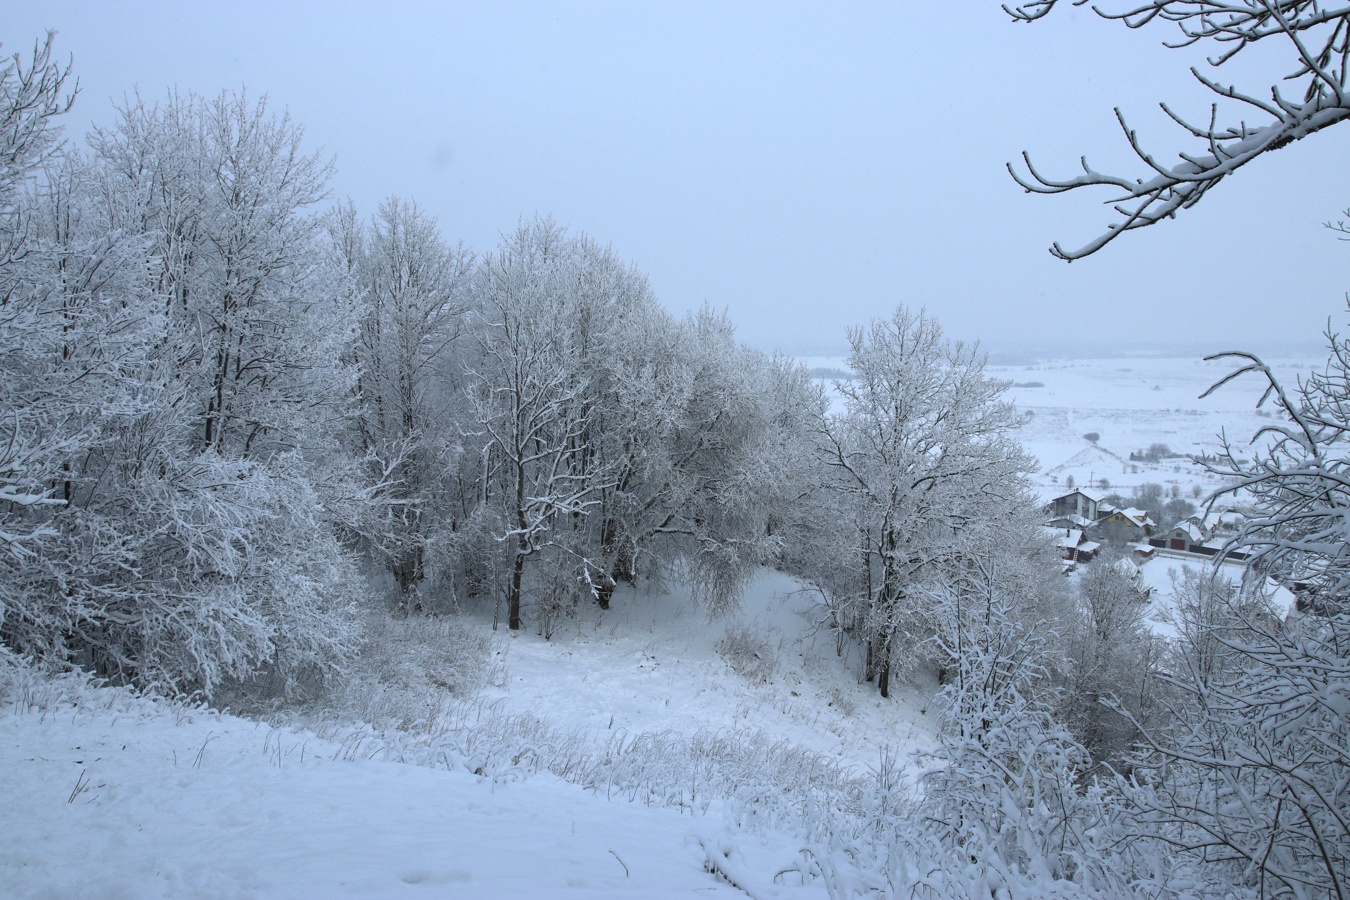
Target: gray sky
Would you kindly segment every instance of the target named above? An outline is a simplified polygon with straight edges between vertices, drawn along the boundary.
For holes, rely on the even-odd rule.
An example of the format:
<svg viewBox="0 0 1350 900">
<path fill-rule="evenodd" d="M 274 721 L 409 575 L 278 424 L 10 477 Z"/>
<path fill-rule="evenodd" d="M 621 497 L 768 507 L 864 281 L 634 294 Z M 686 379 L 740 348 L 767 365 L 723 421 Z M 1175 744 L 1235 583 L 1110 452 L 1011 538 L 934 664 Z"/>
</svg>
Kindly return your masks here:
<svg viewBox="0 0 1350 900">
<path fill-rule="evenodd" d="M 728 309 L 742 339 L 761 348 L 823 353 L 843 347 L 846 327 L 889 313 L 898 303 L 927 306 L 953 335 L 998 349 L 1014 341 L 1118 345 L 1180 341 L 1203 348 L 1271 351 L 1278 341 L 1314 341 L 1329 318 L 1343 325 L 1350 248 L 1321 226 L 1350 206 L 1349 125 L 1312 137 L 1248 166 L 1175 221 L 1124 236 L 1102 253 L 1069 265 L 1045 250 L 1054 239 L 1077 248 L 1112 219 L 1103 195 L 1028 196 L 1002 169 L 1025 148 L 1045 174 L 1068 176 L 1084 152 L 1097 169 L 1136 174 L 1111 110 L 1119 104 L 1148 145 L 1169 159 L 1186 145 L 1155 109 L 1159 99 L 1206 120 L 1209 99 L 1186 74 L 1198 55 L 1162 50 L 1163 28 L 1133 32 L 1070 7 L 1033 26 L 1011 24 L 994 0 L 824 5 L 725 3 L 335 3 L 35 2 L 7 4 L 0 16 L 4 52 L 27 51 L 46 27 L 58 30 L 58 54 L 72 57 L 82 90 L 66 134 L 78 140 L 91 123 L 110 124 L 125 93 L 160 100 L 170 86 L 207 95 L 244 86 L 305 126 L 307 146 L 337 155 L 334 197 L 351 197 L 367 215 L 386 196 L 412 197 L 439 220 L 444 235 L 483 253 L 522 218 L 541 213 L 596 238 L 648 273 L 659 298 L 677 314 L 707 303 Z M 1269 60 L 1253 60 L 1239 84 L 1258 91 L 1287 69 L 1283 48 Z"/>
</svg>

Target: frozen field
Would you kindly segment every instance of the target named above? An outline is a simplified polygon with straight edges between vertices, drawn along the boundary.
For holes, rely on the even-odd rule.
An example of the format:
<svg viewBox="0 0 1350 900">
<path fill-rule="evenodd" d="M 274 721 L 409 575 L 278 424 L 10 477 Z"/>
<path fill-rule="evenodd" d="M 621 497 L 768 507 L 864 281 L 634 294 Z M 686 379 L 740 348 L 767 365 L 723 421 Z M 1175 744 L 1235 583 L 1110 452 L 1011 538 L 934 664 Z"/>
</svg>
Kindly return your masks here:
<svg viewBox="0 0 1350 900">
<path fill-rule="evenodd" d="M 1178 486 L 1189 497 L 1197 484 L 1206 494 L 1219 483 L 1183 457 L 1155 463 L 1130 461 L 1131 453 L 1147 450 L 1152 444 L 1164 444 L 1177 454 L 1216 452 L 1220 434 L 1226 431 L 1235 446 L 1244 447 L 1260 427 L 1273 421 L 1255 408 L 1264 386 L 1256 376 L 1248 375 L 1203 400 L 1199 395 L 1238 365 L 1232 360 L 1207 362 L 1196 357 L 1138 357 L 1050 360 L 1031 365 L 989 366 L 989 376 L 1013 382 L 1007 396 L 1029 415 L 1020 440 L 1039 462 L 1037 481 L 1045 498 L 1062 493 L 1071 476 L 1074 485 L 1101 487 L 1104 479 L 1108 490 L 1128 495 L 1133 487 L 1146 481 Z M 1270 358 L 1266 361 L 1291 386 L 1297 376 L 1323 364 L 1324 356 Z M 836 357 L 817 357 L 804 360 L 812 369 L 845 369 L 847 360 Z M 1083 436 L 1096 433 L 1096 443 Z"/>
<path fill-rule="evenodd" d="M 1187 495 L 1197 483 L 1206 493 L 1219 483 L 1183 457 L 1155 463 L 1131 462 L 1130 455 L 1159 443 L 1180 454 L 1214 453 L 1220 447 L 1220 435 L 1225 432 L 1235 446 L 1245 447 L 1257 430 L 1273 420 L 1258 413 L 1256 406 L 1264 386 L 1256 376 L 1248 375 L 1204 399 L 1200 397 L 1210 386 L 1237 367 L 1233 361 L 1161 358 L 1066 360 L 1028 366 L 991 368 L 993 376 L 1014 382 L 1009 394 L 1030 417 L 1021 435 L 1024 446 L 1040 460 L 1040 482 L 1047 494 L 1059 493 L 1070 475 L 1078 486 L 1099 486 L 1104 478 L 1110 489 L 1127 495 L 1132 487 L 1147 481 L 1179 486 Z M 1320 362 L 1311 358 L 1267 360 L 1288 384 Z M 1082 436 L 1092 433 L 1100 435 L 1095 444 Z"/>
</svg>

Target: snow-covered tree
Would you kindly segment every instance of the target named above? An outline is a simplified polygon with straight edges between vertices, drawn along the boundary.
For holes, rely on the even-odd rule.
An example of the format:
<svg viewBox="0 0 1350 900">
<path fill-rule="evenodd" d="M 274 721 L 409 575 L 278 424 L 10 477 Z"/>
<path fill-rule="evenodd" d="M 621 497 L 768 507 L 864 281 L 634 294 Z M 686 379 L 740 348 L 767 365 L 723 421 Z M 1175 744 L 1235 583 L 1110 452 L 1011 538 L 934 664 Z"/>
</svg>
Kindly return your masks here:
<svg viewBox="0 0 1350 900">
<path fill-rule="evenodd" d="M 891 317 L 852 331 L 849 364 L 856 376 L 835 385 L 845 402 L 845 412 L 822 419 L 820 426 L 825 464 L 834 472 L 830 488 L 837 493 L 839 513 L 859 529 L 854 539 L 864 589 L 851 609 L 837 611 L 837 618 L 855 624 L 868 647 L 869 667 L 883 695 L 888 695 L 892 666 L 914 656 L 917 647 L 937 632 L 929 585 L 938 577 L 959 569 L 966 554 L 1027 503 L 1026 474 L 1033 464 L 1012 436 L 1022 417 L 1002 396 L 1007 384 L 985 376 L 985 358 L 976 348 L 948 341 L 932 317 L 900 306 Z"/>
<path fill-rule="evenodd" d="M 0 280 L 0 298 L 7 302 L 11 295 L 15 264 L 23 255 L 26 232 L 21 195 L 32 177 L 60 148 L 60 129 L 54 119 L 69 110 L 74 100 L 74 91 L 65 92 L 70 69 L 52 60 L 54 33 L 49 32 L 44 41 L 36 42 L 28 62 L 19 54 L 11 55 L 0 69 Z"/>
<path fill-rule="evenodd" d="M 526 561 L 548 548 L 560 547 L 557 538 L 568 516 L 586 516 L 599 502 L 605 476 L 589 471 L 586 462 L 590 451 L 585 439 L 590 424 L 587 406 L 588 375 L 574 364 L 581 354 L 572 329 L 578 256 L 564 232 L 549 220 L 522 225 L 497 251 L 486 256 L 476 275 L 475 339 L 478 353 L 467 375 L 483 450 L 484 503 L 500 511 L 499 539 L 511 547 L 511 571 L 506 593 L 509 629 L 520 630 Z"/>
<path fill-rule="evenodd" d="M 72 449 L 69 436 L 42 409 L 33 406 L 45 390 L 43 379 L 50 334 L 62 327 L 42 311 L 24 259 L 30 248 L 31 210 L 25 196 L 38 170 L 58 151 L 60 130 L 54 119 L 70 108 L 74 94 L 63 94 L 69 71 L 52 60 L 53 34 L 36 44 L 29 62 L 16 53 L 0 69 L 0 558 L 17 561 L 30 555 L 45 529 L 35 524 L 30 509 L 54 502 L 50 494 L 53 458 Z M 0 605 L 0 626 L 4 625 L 4 607 Z"/>
<path fill-rule="evenodd" d="M 1015 180 L 1029 192 L 1051 194 L 1101 186 L 1113 195 L 1108 201 L 1121 218 L 1078 250 L 1066 250 L 1057 242 L 1050 251 L 1060 259 L 1073 260 L 1092 254 L 1126 231 L 1153 225 L 1194 205 L 1224 178 L 1258 157 L 1350 118 L 1350 54 L 1350 5 L 1320 0 L 1125 0 L 1091 6 L 1097 15 L 1139 30 L 1155 22 L 1172 24 L 1177 30 L 1168 46 L 1185 47 L 1200 45 L 1211 49 L 1210 64 L 1219 68 L 1256 43 L 1283 44 L 1291 62 L 1284 86 L 1274 85 L 1261 92 L 1244 90 L 1192 68 L 1193 77 L 1218 97 L 1210 121 L 1192 123 L 1163 104 L 1163 109 L 1197 144 L 1171 164 L 1147 150 L 1118 108 L 1116 114 L 1132 151 L 1143 164 L 1140 176 L 1124 176 L 1098 172 L 1083 159 L 1082 174 L 1060 179 L 1042 175 L 1023 153 L 1024 171 L 1008 166 Z M 1035 0 L 1003 8 L 1017 21 L 1032 22 L 1049 14 L 1060 0 Z M 1260 118 L 1254 123 L 1219 124 L 1220 104 L 1231 100 Z"/>
<path fill-rule="evenodd" d="M 119 233 L 101 214 L 88 161 L 59 147 L 51 118 L 69 107 L 70 98 L 60 96 L 68 72 L 51 61 L 51 36 L 26 65 L 17 55 L 0 72 L 0 159 L 0 403 L 0 639 L 22 651 L 63 655 L 78 599 L 59 587 L 70 564 L 66 537 L 81 521 L 74 506 L 87 496 L 85 470 L 103 468 L 102 449 L 128 416 L 144 408 L 138 393 L 155 330 L 156 312 L 139 304 L 145 282 L 144 243 L 137 234 Z"/>
<path fill-rule="evenodd" d="M 644 435 L 640 453 L 629 454 L 615 518 L 617 533 L 632 561 L 645 552 L 664 560 L 683 559 L 697 595 L 710 614 L 719 614 L 735 606 L 748 577 L 777 553 L 780 528 L 797 485 L 783 474 L 804 441 L 811 415 L 821 409 L 820 399 L 798 367 L 783 359 L 772 359 L 736 343 L 733 326 L 724 314 L 704 309 L 666 331 L 668 344 L 655 358 L 661 365 L 642 368 L 642 391 L 655 401 L 644 411 L 628 406 Z"/>
<path fill-rule="evenodd" d="M 632 511 L 631 493 L 656 449 L 661 430 L 652 424 L 663 420 L 668 383 L 652 380 L 653 372 L 664 371 L 673 351 L 671 319 L 653 297 L 645 275 L 619 260 L 611 249 L 582 234 L 571 240 L 576 260 L 571 295 L 570 331 L 574 355 L 570 363 L 586 384 L 580 403 L 585 424 L 574 463 L 576 473 L 597 481 L 599 502 L 591 515 L 569 517 L 562 539 L 572 562 L 564 567 L 572 582 L 555 584 L 552 592 L 557 600 L 578 599 L 584 594 L 606 609 L 618 580 L 635 580 L 637 554 L 625 516 Z"/>
<path fill-rule="evenodd" d="M 3 335 L 4 403 L 39 419 L 46 431 L 42 494 L 60 504 L 29 503 L 23 515 L 44 536 L 41 551 L 11 555 L 5 594 L 21 599 L 0 625 L 6 643 L 23 651 L 86 665 L 112 677 L 171 690 L 207 692 L 266 673 L 286 690 L 330 670 L 356 645 L 350 606 L 360 591 L 326 504 L 315 489 L 332 454 L 337 407 L 348 395 L 350 311 L 320 265 L 315 224 L 302 210 L 323 192 L 323 167 L 298 151 L 299 130 L 236 97 L 211 103 L 174 97 L 162 109 L 131 104 L 116 128 L 94 132 L 90 154 L 67 154 L 22 201 L 29 232 L 24 257 L 4 270 L 18 287 L 6 308 L 29 325 Z M 24 448 L 24 430 L 10 446 Z"/>
<path fill-rule="evenodd" d="M 1164 648 L 1146 627 L 1145 616 L 1149 609 L 1149 593 L 1137 568 L 1128 559 L 1101 560 L 1089 565 L 1077 587 L 1075 616 L 1065 629 L 1068 660 L 1065 668 L 1066 696 L 1061 711 L 1062 720 L 1073 729 L 1095 763 L 1116 765 L 1131 748 L 1137 734 L 1136 721 L 1147 728 L 1157 728 L 1164 720 L 1163 698 L 1159 694 Z M 1129 718 L 1108 707 L 1108 703 L 1128 709 Z"/>
<path fill-rule="evenodd" d="M 252 103 L 245 95 L 224 93 L 214 99 L 171 94 L 162 105 L 151 106 L 139 97 L 122 109 L 115 129 L 95 129 L 90 140 L 108 181 L 105 189 L 119 207 L 117 224 L 155 237 L 152 256 L 158 265 L 156 290 L 163 295 L 170 343 L 166 360 L 192 415 L 196 446 L 216 452 L 260 456 L 297 448 L 297 431 L 315 420 L 316 398 L 327 398 L 343 377 L 336 372 L 348 332 L 350 311 L 337 308 L 318 281 L 320 220 L 305 212 L 325 196 L 332 164 L 301 150 L 303 132 L 288 116 L 269 113 L 265 99 Z"/>
<path fill-rule="evenodd" d="M 435 221 L 410 201 L 385 200 L 368 227 L 359 221 L 352 206 L 341 207 L 330 216 L 329 229 L 335 262 L 352 282 L 359 319 L 355 356 L 359 373 L 354 417 L 355 449 L 365 462 L 365 480 L 374 492 L 370 512 L 377 521 L 364 530 L 371 549 L 396 580 L 405 600 L 423 578 L 429 508 L 442 501 L 440 488 L 459 439 L 445 413 L 454 390 L 452 347 L 465 326 L 465 294 L 473 259 L 462 246 L 450 246 L 439 236 Z"/>
<path fill-rule="evenodd" d="M 925 774 L 920 826 L 935 833 L 948 855 L 941 875 L 950 896 L 1119 896 L 1127 881 L 1112 865 L 1106 803 L 1100 790 L 1083 782 L 1091 758 L 1053 714 L 1055 699 L 1049 670 L 1058 654 L 1055 632 L 1024 621 L 1027 602 L 1004 592 L 997 567 L 977 566 L 983 594 L 946 592 L 942 599 L 951 630 L 935 640 L 953 672 L 939 697 L 942 725 L 939 764 Z"/>
<path fill-rule="evenodd" d="M 734 605 L 748 577 L 774 554 L 790 487 L 781 476 L 818 397 L 796 365 L 742 348 L 727 317 L 707 309 L 678 322 L 658 306 L 644 276 L 584 235 L 573 237 L 548 220 L 528 222 L 483 261 L 475 275 L 466 383 L 475 421 L 465 426 L 466 460 L 478 460 L 477 498 L 463 530 L 446 542 L 464 551 L 467 568 L 482 572 L 492 554 L 483 538 L 511 545 L 505 586 L 510 628 L 519 627 L 522 598 L 532 590 L 540 630 L 585 598 L 607 608 L 617 584 L 678 565 L 712 614 Z"/>
<path fill-rule="evenodd" d="M 1350 893 L 1350 645 L 1350 499 L 1345 448 L 1350 431 L 1350 344 L 1330 334 L 1331 357 L 1326 367 L 1288 390 L 1261 360 L 1248 354 L 1221 354 L 1219 358 L 1237 358 L 1243 365 L 1210 390 L 1246 374 L 1260 377 L 1267 389 L 1261 401 L 1273 400 L 1279 418 L 1255 435 L 1256 454 L 1247 459 L 1226 441 L 1223 455 L 1208 466 L 1230 482 L 1223 492 L 1255 497 L 1259 511 L 1225 549 L 1250 553 L 1249 574 L 1243 591 L 1217 594 L 1195 613 L 1174 681 L 1184 695 L 1185 713 L 1172 729 L 1147 734 L 1149 751 L 1138 765 L 1155 770 L 1129 795 L 1156 838 L 1203 865 L 1196 870 L 1213 886 L 1240 884 L 1263 896 L 1342 897 Z M 1298 590 L 1302 609 L 1287 615 L 1260 601 L 1268 577 Z"/>
<path fill-rule="evenodd" d="M 1222 637 L 1248 620 L 1253 621 L 1267 613 L 1257 592 L 1242 590 L 1242 586 L 1219 574 L 1186 569 L 1179 577 L 1174 575 L 1171 582 L 1174 610 L 1170 618 L 1177 634 L 1164 667 L 1186 682 L 1206 687 L 1240 671 L 1242 655 L 1226 645 Z"/>
</svg>

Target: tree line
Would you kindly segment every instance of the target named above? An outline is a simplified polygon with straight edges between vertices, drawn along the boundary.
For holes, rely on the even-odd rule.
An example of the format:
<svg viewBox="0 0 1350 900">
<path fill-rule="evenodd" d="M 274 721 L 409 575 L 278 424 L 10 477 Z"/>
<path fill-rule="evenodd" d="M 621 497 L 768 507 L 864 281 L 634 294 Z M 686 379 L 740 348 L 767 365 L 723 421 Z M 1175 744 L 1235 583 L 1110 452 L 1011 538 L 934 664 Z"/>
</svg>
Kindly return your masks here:
<svg viewBox="0 0 1350 900">
<path fill-rule="evenodd" d="M 392 197 L 367 217 L 349 202 L 329 204 L 332 163 L 304 149 L 299 125 L 243 93 L 132 98 L 79 146 L 62 143 L 56 119 L 72 100 L 50 39 L 0 72 L 5 107 L 0 332 L 4 598 L 0 635 L 13 650 L 78 663 L 113 678 L 173 691 L 214 692 L 221 684 L 263 678 L 288 691 L 337 669 L 361 642 L 356 612 L 370 602 L 363 570 L 386 572 L 404 614 L 487 603 L 508 629 L 535 627 L 545 636 L 583 604 L 610 605 L 618 585 L 663 572 L 686 579 L 710 615 L 731 609 L 759 565 L 778 565 L 817 587 L 833 627 L 866 646 L 869 674 L 887 694 L 893 670 L 912 667 L 933 624 L 930 585 L 950 581 L 1029 521 L 1028 460 L 1010 434 L 1018 419 L 977 349 L 948 341 L 933 318 L 906 308 L 851 334 L 854 378 L 838 382 L 844 410 L 832 412 L 824 390 L 798 362 L 741 346 L 726 315 L 709 308 L 679 319 L 662 309 L 644 276 L 604 245 L 541 217 L 523 222 L 482 255 L 447 240 L 416 202 Z"/>
</svg>

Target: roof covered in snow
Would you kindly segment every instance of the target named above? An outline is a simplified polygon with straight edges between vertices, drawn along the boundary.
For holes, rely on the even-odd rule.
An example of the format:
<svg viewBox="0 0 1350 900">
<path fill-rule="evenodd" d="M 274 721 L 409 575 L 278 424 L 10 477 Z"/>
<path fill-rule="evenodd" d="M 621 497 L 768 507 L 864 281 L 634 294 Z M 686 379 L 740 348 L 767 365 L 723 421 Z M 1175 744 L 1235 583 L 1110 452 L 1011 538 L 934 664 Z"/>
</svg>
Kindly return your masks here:
<svg viewBox="0 0 1350 900">
<path fill-rule="evenodd" d="M 1212 561 L 1191 556 L 1172 555 L 1160 550 L 1153 558 L 1139 562 L 1138 569 L 1145 583 L 1153 590 L 1151 607 L 1147 623 L 1154 633 L 1164 637 L 1173 638 L 1179 634 L 1176 625 L 1177 609 L 1173 591 L 1173 578 L 1180 579 L 1186 570 L 1190 570 L 1205 576 L 1213 575 L 1239 585 L 1247 571 L 1245 563 L 1227 560 L 1216 567 Z M 1276 615 L 1284 618 L 1296 609 L 1296 598 L 1293 592 L 1267 577 L 1262 580 L 1261 588 Z"/>
</svg>

